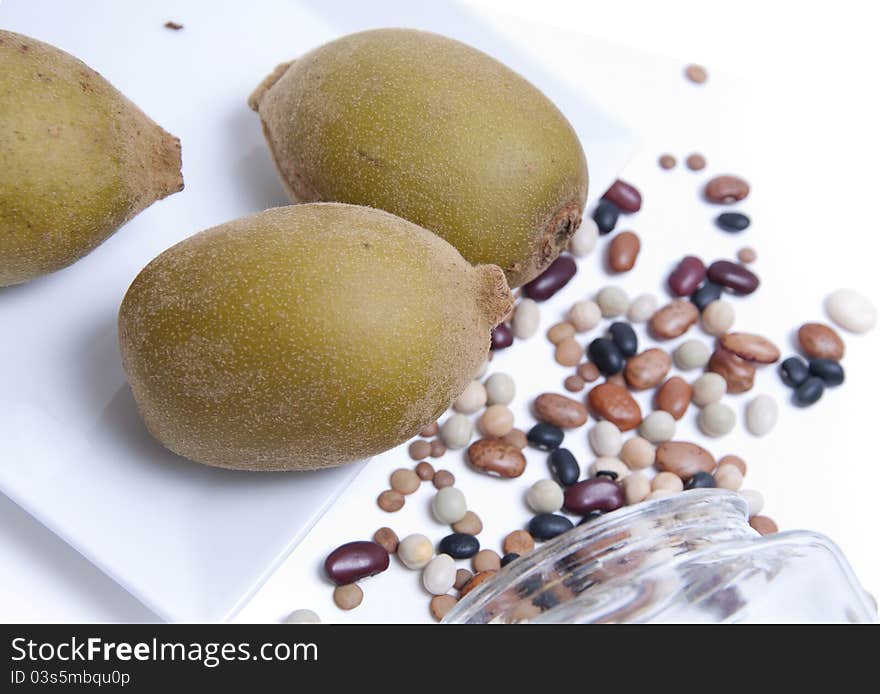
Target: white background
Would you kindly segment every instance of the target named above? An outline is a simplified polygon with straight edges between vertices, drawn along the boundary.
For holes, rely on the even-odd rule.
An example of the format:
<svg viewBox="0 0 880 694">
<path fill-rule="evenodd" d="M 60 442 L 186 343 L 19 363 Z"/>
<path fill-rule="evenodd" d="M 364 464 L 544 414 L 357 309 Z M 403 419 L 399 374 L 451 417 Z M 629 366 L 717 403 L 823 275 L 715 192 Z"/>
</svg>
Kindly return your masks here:
<svg viewBox="0 0 880 694">
<path fill-rule="evenodd" d="M 876 200 L 878 145 L 877 128 L 875 18 L 867 16 L 864 3 L 745 3 L 729 4 L 622 2 L 483 2 L 469 3 L 481 9 L 504 7 L 524 17 L 611 42 L 636 47 L 632 60 L 645 65 L 643 83 L 611 74 L 584 75 L 552 41 L 533 41 L 549 65 L 577 83 L 595 84 L 590 93 L 637 128 L 645 150 L 625 174 L 646 194 L 645 211 L 630 224 L 642 235 L 646 256 L 638 267 L 644 272 L 688 251 L 731 253 L 741 240 L 721 239 L 706 222 L 694 232 L 700 206 L 679 201 L 688 189 L 684 170 L 661 176 L 653 165 L 654 155 L 668 149 L 682 158 L 690 150 L 704 151 L 712 166 L 741 173 L 753 183 L 755 192 L 747 207 L 756 223 L 743 240 L 759 249 L 763 289 L 750 301 L 737 303 L 738 326 L 770 335 L 790 351 L 789 331 L 804 320 L 822 319 L 821 298 L 834 287 L 854 286 L 878 302 L 880 294 L 876 257 L 876 219 L 869 206 Z M 751 463 L 747 485 L 764 491 L 768 511 L 783 528 L 809 528 L 828 534 L 842 547 L 868 590 L 880 594 L 876 501 L 880 478 L 876 456 L 877 332 L 863 338 L 848 337 L 848 383 L 808 411 L 795 411 L 784 406 L 779 427 L 772 437 L 737 447 Z M 327 620 L 424 620 L 427 597 L 419 593 L 415 577 L 398 568 L 363 585 L 368 598 L 360 610 L 344 615 L 329 605 L 330 588 L 319 579 L 318 566 L 328 550 L 343 541 L 369 535 L 380 521 L 396 526 L 401 520 L 379 514 L 372 503 L 387 471 L 367 470 L 241 615 L 241 619 L 274 620 L 295 607 L 314 607 Z M 65 546 L 1 500 L 4 523 L 0 529 L 0 618 L 7 620 L 140 620 L 151 615 Z M 696 92 L 666 86 L 649 55 L 669 56 L 671 65 L 694 61 L 707 65 L 713 75 L 700 102 Z M 492 488 L 461 473 L 462 488 L 470 498 L 499 497 L 497 481 Z M 659 288 L 659 273 L 633 276 L 620 283 L 633 290 Z M 504 490 L 513 518 L 526 518 L 520 498 Z M 783 394 L 771 372 L 759 376 L 760 390 Z M 419 506 L 401 532 L 422 529 Z M 743 103 L 730 104 L 727 118 L 719 106 L 729 95 Z M 621 76 L 632 75 L 632 67 L 618 62 Z M 500 526 L 487 529 L 487 536 L 509 530 Z M 582 285 L 570 298 L 578 298 L 587 291 Z M 427 527 L 428 535 L 439 537 L 440 529 Z"/>
</svg>

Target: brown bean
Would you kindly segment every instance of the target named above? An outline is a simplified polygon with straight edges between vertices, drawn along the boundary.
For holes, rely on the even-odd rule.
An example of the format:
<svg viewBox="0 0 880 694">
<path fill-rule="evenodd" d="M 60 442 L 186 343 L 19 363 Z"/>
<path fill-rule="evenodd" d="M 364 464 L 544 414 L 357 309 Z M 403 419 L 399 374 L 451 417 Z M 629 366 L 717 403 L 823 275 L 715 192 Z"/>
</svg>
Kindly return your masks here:
<svg viewBox="0 0 880 694">
<path fill-rule="evenodd" d="M 612 383 L 607 382 L 593 387 L 588 395 L 588 404 L 591 410 L 599 417 L 613 423 L 622 431 L 628 431 L 634 429 L 641 423 L 642 415 L 639 405 L 625 387 Z"/>
<path fill-rule="evenodd" d="M 750 189 L 749 184 L 744 180 L 738 177 L 730 175 L 722 175 L 711 179 L 706 185 L 705 190 L 705 196 L 708 201 L 719 204 L 730 204 L 741 200 L 748 196 Z"/>
<path fill-rule="evenodd" d="M 758 532 L 762 536 L 778 532 L 778 526 L 772 519 L 766 516 L 757 515 L 750 517 L 749 522 L 750 526 Z"/>
<path fill-rule="evenodd" d="M 467 458 L 471 465 L 478 471 L 506 478 L 514 478 L 520 476 L 525 469 L 526 461 L 522 452 L 514 446 L 500 439 L 488 438 L 483 438 L 472 443 L 467 450 Z"/>
<path fill-rule="evenodd" d="M 401 468 L 394 471 L 390 477 L 390 484 L 392 489 L 406 495 L 411 494 L 418 490 L 421 480 L 417 474 L 413 470 L 405 468 Z"/>
<path fill-rule="evenodd" d="M 670 170 L 676 166 L 676 161 L 675 157 L 669 154 L 664 154 L 659 157 L 658 162 L 660 167 L 665 170 Z"/>
<path fill-rule="evenodd" d="M 740 472 L 745 477 L 747 470 L 747 464 L 741 457 L 734 455 L 728 454 L 718 460 L 718 467 L 727 464 L 734 465 Z"/>
<path fill-rule="evenodd" d="M 392 489 L 384 491 L 378 496 L 377 501 L 378 506 L 384 511 L 389 512 L 395 512 L 399 510 L 404 506 L 405 500 L 404 495 L 397 491 Z"/>
<path fill-rule="evenodd" d="M 834 329 L 824 324 L 816 323 L 804 323 L 798 331 L 798 340 L 802 349 L 807 356 L 813 358 L 823 358 L 838 361 L 843 358 L 845 351 L 845 345 L 842 339 Z"/>
<path fill-rule="evenodd" d="M 408 448 L 409 456 L 414 460 L 421 460 L 428 457 L 430 455 L 431 445 L 429 441 L 423 440 L 418 440 L 411 442 Z"/>
<path fill-rule="evenodd" d="M 728 393 L 735 394 L 749 391 L 753 387 L 755 372 L 754 365 L 726 349 L 720 347 L 713 352 L 708 364 L 708 370 L 719 374 L 726 380 Z"/>
<path fill-rule="evenodd" d="M 576 393 L 582 391 L 586 385 L 586 381 L 578 375 L 574 374 L 567 377 L 564 381 L 563 385 L 568 392 Z"/>
<path fill-rule="evenodd" d="M 439 439 L 434 439 L 430 445 L 430 457 L 435 458 L 435 459 L 443 456 L 446 452 L 446 447 L 444 443 Z"/>
<path fill-rule="evenodd" d="M 500 557 L 496 552 L 490 549 L 483 549 L 476 553 L 472 559 L 472 569 L 477 573 L 490 570 L 497 571 L 501 569 Z"/>
<path fill-rule="evenodd" d="M 584 350 L 581 344 L 575 338 L 565 338 L 556 345 L 555 359 L 560 365 L 572 367 L 578 364 L 583 357 Z"/>
<path fill-rule="evenodd" d="M 390 555 L 396 552 L 399 542 L 399 538 L 393 529 L 386 527 L 381 527 L 373 534 L 373 541 L 382 546 Z"/>
<path fill-rule="evenodd" d="M 502 547 L 504 554 L 514 553 L 522 556 L 532 551 L 535 545 L 534 540 L 529 532 L 525 530 L 516 530 L 508 534 L 503 540 Z"/>
<path fill-rule="evenodd" d="M 608 247 L 608 265 L 613 272 L 621 273 L 627 272 L 633 268 L 636 262 L 640 249 L 640 238 L 633 232 L 627 230 L 616 235 Z"/>
<path fill-rule="evenodd" d="M 747 246 L 737 250 L 737 258 L 741 263 L 748 264 L 754 263 L 758 258 L 758 254 L 754 248 Z"/>
<path fill-rule="evenodd" d="M 685 69 L 685 76 L 692 82 L 698 84 L 702 84 L 706 82 L 708 78 L 708 73 L 705 67 L 695 64 L 689 64 Z"/>
<path fill-rule="evenodd" d="M 433 480 L 435 473 L 433 466 L 429 463 L 424 461 L 417 464 L 414 470 L 421 480 L 425 481 L 429 481 Z"/>
<path fill-rule="evenodd" d="M 688 442 L 671 441 L 660 444 L 657 448 L 655 461 L 659 470 L 672 472 L 685 480 L 690 478 L 699 472 L 712 473 L 716 466 L 716 462 L 710 453 L 696 444 Z"/>
<path fill-rule="evenodd" d="M 333 592 L 333 601 L 341 610 L 350 610 L 359 606 L 363 599 L 363 590 L 356 584 L 350 584 L 336 587 Z"/>
<path fill-rule="evenodd" d="M 522 450 L 526 448 L 528 444 L 528 440 L 526 434 L 522 430 L 514 428 L 502 437 L 502 440 Z"/>
<path fill-rule="evenodd" d="M 698 153 L 692 153 L 686 158 L 685 163 L 688 169 L 692 171 L 701 171 L 707 166 L 707 162 L 704 156 Z"/>
<path fill-rule="evenodd" d="M 454 585 L 455 590 L 460 590 L 463 586 L 467 584 L 473 576 L 473 572 L 467 569 L 461 568 L 456 571 L 456 579 Z"/>
<path fill-rule="evenodd" d="M 674 376 L 666 381 L 658 390 L 656 396 L 656 403 L 657 409 L 665 411 L 672 415 L 676 420 L 680 420 L 686 412 L 690 404 L 692 395 L 692 388 L 685 380 L 677 376 Z"/>
<path fill-rule="evenodd" d="M 591 362 L 583 362 L 577 366 L 577 373 L 582 379 L 588 383 L 594 382 L 599 379 L 600 373 L 597 366 Z"/>
<path fill-rule="evenodd" d="M 625 379 L 629 386 L 637 390 L 643 390 L 655 387 L 661 383 L 668 373 L 672 365 L 672 359 L 666 351 L 658 348 L 651 348 L 627 360 L 624 373 Z"/>
<path fill-rule="evenodd" d="M 465 533 L 471 535 L 477 535 L 482 532 L 483 526 L 481 519 L 474 512 L 469 510 L 461 520 L 450 525 L 454 532 Z"/>
<path fill-rule="evenodd" d="M 768 364 L 778 361 L 781 355 L 779 348 L 769 340 L 763 336 L 747 333 L 735 332 L 723 335 L 720 339 L 721 346 L 746 361 Z"/>
<path fill-rule="evenodd" d="M 610 383 L 624 388 L 628 387 L 622 371 L 617 373 L 606 377 L 606 383 Z"/>
<path fill-rule="evenodd" d="M 475 574 L 460 590 L 460 597 L 462 598 L 481 584 L 494 576 L 498 572 L 490 570 L 491 571 L 485 571 Z"/>
<path fill-rule="evenodd" d="M 654 313 L 649 322 L 649 327 L 653 335 L 659 339 L 671 339 L 683 335 L 699 318 L 699 312 L 695 305 L 688 300 L 676 300 L 664 306 Z"/>
<path fill-rule="evenodd" d="M 455 482 L 455 477 L 450 471 L 443 469 L 436 471 L 432 481 L 436 489 L 441 489 L 447 487 L 453 486 Z"/>
<path fill-rule="evenodd" d="M 437 621 L 441 621 L 446 614 L 454 607 L 458 600 L 454 596 L 448 595 L 434 595 L 429 604 L 429 610 L 433 618 Z"/>
<path fill-rule="evenodd" d="M 586 423 L 588 416 L 586 406 L 568 397 L 553 393 L 543 393 L 536 398 L 533 404 L 534 414 L 538 420 L 561 428 L 577 428 Z"/>
<path fill-rule="evenodd" d="M 439 426 L 437 421 L 427 425 L 419 432 L 419 436 L 425 438 L 429 438 L 433 437 L 437 435 L 439 431 Z"/>
<path fill-rule="evenodd" d="M 557 345 L 565 339 L 574 337 L 576 333 L 574 326 L 570 323 L 566 322 L 562 322 L 553 325 L 548 329 L 547 336 L 550 342 Z"/>
</svg>

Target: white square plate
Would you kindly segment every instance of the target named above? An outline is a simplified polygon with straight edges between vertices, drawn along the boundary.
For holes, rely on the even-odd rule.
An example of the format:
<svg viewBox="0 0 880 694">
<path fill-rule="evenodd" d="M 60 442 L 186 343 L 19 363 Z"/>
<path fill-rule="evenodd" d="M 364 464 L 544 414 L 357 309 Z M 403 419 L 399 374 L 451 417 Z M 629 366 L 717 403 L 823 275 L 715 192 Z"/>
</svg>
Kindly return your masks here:
<svg viewBox="0 0 880 694">
<path fill-rule="evenodd" d="M 248 93 L 275 65 L 339 35 L 375 26 L 409 26 L 437 31 L 476 45 L 523 73 L 559 104 L 578 130 L 589 156 L 592 192 L 604 191 L 634 149 L 631 134 L 583 96 L 561 85 L 455 4 L 388 2 L 360 4 L 337 1 L 257 2 L 212 1 L 129 3 L 95 0 L 61 3 L 46 0 L 8 0 L 0 6 L 0 26 L 62 47 L 91 65 L 182 142 L 186 189 L 146 210 L 85 259 L 54 275 L 0 293 L 0 489 L 166 620 L 183 621 L 229 619 L 302 537 L 363 465 L 318 472 L 262 475 L 212 469 L 181 460 L 153 441 L 141 423 L 121 369 L 116 342 L 116 310 L 129 283 L 150 258 L 196 231 L 286 201 L 262 138 L 257 117 L 245 106 Z M 181 22 L 185 28 L 177 32 L 162 28 L 166 20 Z"/>
</svg>

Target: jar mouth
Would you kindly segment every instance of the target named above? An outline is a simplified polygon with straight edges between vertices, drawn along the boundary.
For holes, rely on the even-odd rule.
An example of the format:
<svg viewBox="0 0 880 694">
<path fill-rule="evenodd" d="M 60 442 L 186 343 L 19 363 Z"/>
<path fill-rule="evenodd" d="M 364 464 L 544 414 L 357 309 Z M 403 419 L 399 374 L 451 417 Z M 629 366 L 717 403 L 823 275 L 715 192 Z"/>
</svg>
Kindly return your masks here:
<svg viewBox="0 0 880 694">
<path fill-rule="evenodd" d="M 468 616 L 482 609 L 506 590 L 516 591 L 532 574 L 543 580 L 542 570 L 567 571 L 595 569 L 587 580 L 592 580 L 595 575 L 607 576 L 607 582 L 622 574 L 632 575 L 641 568 L 645 553 L 643 549 L 674 533 L 690 536 L 694 543 L 709 544 L 722 535 L 727 541 L 733 537 L 753 537 L 757 534 L 748 526 L 748 508 L 745 499 L 735 492 L 717 489 L 698 489 L 621 508 L 580 525 L 545 543 L 538 549 L 504 567 L 490 580 L 477 587 L 458 602 L 442 621 L 449 624 L 468 620 Z"/>
</svg>

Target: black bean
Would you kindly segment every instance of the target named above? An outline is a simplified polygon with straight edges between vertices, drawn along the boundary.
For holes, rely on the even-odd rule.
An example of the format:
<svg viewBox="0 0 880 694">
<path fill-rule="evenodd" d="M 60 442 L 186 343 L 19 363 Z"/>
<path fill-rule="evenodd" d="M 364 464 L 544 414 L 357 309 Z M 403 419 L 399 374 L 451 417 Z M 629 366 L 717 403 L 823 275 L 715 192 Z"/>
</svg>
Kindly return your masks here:
<svg viewBox="0 0 880 694">
<path fill-rule="evenodd" d="M 544 611 L 548 610 L 560 604 L 561 600 L 552 592 L 552 588 L 547 588 L 535 596 L 532 600 L 532 604 Z"/>
<path fill-rule="evenodd" d="M 616 481 L 618 477 L 618 473 L 614 471 L 610 470 L 602 470 L 595 474 L 596 478 L 602 477 L 606 477 L 612 480 L 612 481 Z"/>
<path fill-rule="evenodd" d="M 502 567 L 507 565 L 521 556 L 516 553 L 509 553 L 504 555 L 501 559 L 501 565 Z"/>
<path fill-rule="evenodd" d="M 548 462 L 551 474 L 556 481 L 562 486 L 568 486 L 577 482 L 580 476 L 580 470 L 579 465 L 575 457 L 568 449 L 562 448 L 558 448 L 549 455 Z"/>
<path fill-rule="evenodd" d="M 577 264 L 570 255 L 562 255 L 552 262 L 543 273 L 525 285 L 523 289 L 526 296 L 536 301 L 546 301 L 566 285 L 577 272 Z"/>
<path fill-rule="evenodd" d="M 573 528 L 573 523 L 567 517 L 550 513 L 543 513 L 535 516 L 529 521 L 528 529 L 533 538 L 540 541 L 549 540 Z"/>
<path fill-rule="evenodd" d="M 685 489 L 712 488 L 716 487 L 716 482 L 714 476 L 707 472 L 699 471 L 685 483 Z"/>
<path fill-rule="evenodd" d="M 793 356 L 784 360 L 779 367 L 779 375 L 784 384 L 792 388 L 796 388 L 803 384 L 810 376 L 808 365 L 800 356 Z"/>
<path fill-rule="evenodd" d="M 750 218 L 741 213 L 733 212 L 727 212 L 719 215 L 716 219 L 716 224 L 723 230 L 729 232 L 741 232 L 750 226 Z"/>
<path fill-rule="evenodd" d="M 606 338 L 595 338 L 588 346 L 588 355 L 590 360 L 594 363 L 601 373 L 607 376 L 616 374 L 623 370 L 625 363 L 623 355 L 618 347 L 613 340 Z"/>
<path fill-rule="evenodd" d="M 604 514 L 604 512 L 600 510 L 594 510 L 587 513 L 581 520 L 577 525 L 581 525 L 595 520 Z"/>
<path fill-rule="evenodd" d="M 600 234 L 603 235 L 610 233 L 615 227 L 619 219 L 620 211 L 618 207 L 613 203 L 607 200 L 600 200 L 593 214 L 593 218 L 597 225 Z"/>
<path fill-rule="evenodd" d="M 723 290 L 722 286 L 710 281 L 706 281 L 691 295 L 690 299 L 693 304 L 701 311 L 710 303 L 720 298 Z"/>
<path fill-rule="evenodd" d="M 827 386 L 837 386 L 843 383 L 845 379 L 845 374 L 843 368 L 838 361 L 825 358 L 815 358 L 810 360 L 809 365 L 809 371 L 811 375 L 821 378 Z"/>
<path fill-rule="evenodd" d="M 798 387 L 795 391 L 793 399 L 794 404 L 803 407 L 811 405 L 818 401 L 823 395 L 825 387 L 825 383 L 823 379 L 814 376 L 809 378 Z"/>
<path fill-rule="evenodd" d="M 454 559 L 464 559 L 472 557 L 479 551 L 480 547 L 479 540 L 473 535 L 465 533 L 452 533 L 441 540 L 438 546 L 438 553 L 443 553 L 447 554 Z"/>
<path fill-rule="evenodd" d="M 628 357 L 634 356 L 638 351 L 638 337 L 630 324 L 625 322 L 615 322 L 610 326 L 609 331 L 613 341 L 623 356 Z"/>
<path fill-rule="evenodd" d="M 550 451 L 557 449 L 562 443 L 564 436 L 562 429 L 546 423 L 538 423 L 530 429 L 527 435 L 527 439 L 532 446 L 541 450 Z"/>
<path fill-rule="evenodd" d="M 544 582 L 542 572 L 534 572 L 519 580 L 515 586 L 515 591 L 520 597 L 524 598 L 529 597 L 542 589 Z"/>
</svg>

